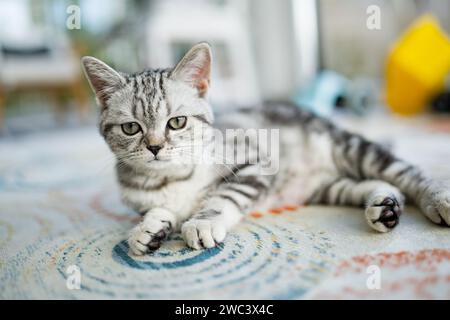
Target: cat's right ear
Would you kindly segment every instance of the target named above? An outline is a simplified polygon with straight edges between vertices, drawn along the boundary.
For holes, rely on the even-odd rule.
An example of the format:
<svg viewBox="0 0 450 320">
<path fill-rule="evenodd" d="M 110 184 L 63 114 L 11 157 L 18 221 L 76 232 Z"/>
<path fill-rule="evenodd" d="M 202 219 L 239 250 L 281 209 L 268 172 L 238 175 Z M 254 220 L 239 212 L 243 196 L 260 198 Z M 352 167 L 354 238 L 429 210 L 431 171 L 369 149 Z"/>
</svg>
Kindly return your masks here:
<svg viewBox="0 0 450 320">
<path fill-rule="evenodd" d="M 125 78 L 119 73 L 109 66 L 103 62 L 93 57 L 86 56 L 81 59 L 84 71 L 92 89 L 96 95 L 97 100 L 99 104 L 103 108 L 107 108 L 107 102 L 112 94 L 126 84 Z"/>
</svg>

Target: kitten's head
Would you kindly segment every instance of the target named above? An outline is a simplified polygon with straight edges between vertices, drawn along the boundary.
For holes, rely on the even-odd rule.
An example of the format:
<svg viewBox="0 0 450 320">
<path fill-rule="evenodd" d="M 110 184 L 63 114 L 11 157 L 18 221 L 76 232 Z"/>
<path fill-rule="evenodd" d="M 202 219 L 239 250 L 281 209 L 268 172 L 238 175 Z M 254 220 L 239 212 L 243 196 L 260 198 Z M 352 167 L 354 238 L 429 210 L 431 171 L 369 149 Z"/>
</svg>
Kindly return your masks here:
<svg viewBox="0 0 450 320">
<path fill-rule="evenodd" d="M 119 161 L 137 169 L 147 169 L 170 170 L 180 165 L 184 158 L 190 155 L 192 146 L 199 143 L 199 137 L 194 135 L 194 132 L 204 132 L 204 128 L 211 126 L 213 119 L 212 110 L 206 98 L 210 83 L 211 57 L 211 51 L 209 45 L 205 43 L 201 43 L 194 46 L 173 69 L 163 69 L 149 70 L 134 74 L 125 74 L 116 71 L 98 59 L 91 57 L 83 57 L 82 61 L 86 75 L 95 94 L 101 110 L 100 115 L 100 130 L 110 148 L 114 153 Z"/>
</svg>

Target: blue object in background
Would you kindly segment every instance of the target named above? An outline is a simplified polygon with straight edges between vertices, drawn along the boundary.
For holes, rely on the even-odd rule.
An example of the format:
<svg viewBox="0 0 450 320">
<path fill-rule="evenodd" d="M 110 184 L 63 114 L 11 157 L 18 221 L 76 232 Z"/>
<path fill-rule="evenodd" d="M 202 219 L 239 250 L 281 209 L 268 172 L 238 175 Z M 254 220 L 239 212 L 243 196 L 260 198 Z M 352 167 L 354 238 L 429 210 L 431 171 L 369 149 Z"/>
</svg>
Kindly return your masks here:
<svg viewBox="0 0 450 320">
<path fill-rule="evenodd" d="M 343 76 L 335 72 L 326 70 L 322 72 L 308 85 L 302 89 L 294 98 L 295 104 L 302 108 L 313 112 L 321 116 L 328 117 L 334 112 L 336 107 L 346 108 L 354 113 L 361 115 L 366 113 L 368 108 L 372 105 L 374 100 L 373 95 L 373 90 L 371 81 L 362 78 L 351 81 Z"/>
<path fill-rule="evenodd" d="M 294 98 L 294 102 L 301 107 L 322 116 L 328 116 L 333 112 L 335 107 L 339 102 L 342 99 L 347 95 L 347 89 L 349 82 L 346 78 L 333 71 L 322 71 L 314 80 L 313 82 L 302 89 L 300 91 Z"/>
</svg>

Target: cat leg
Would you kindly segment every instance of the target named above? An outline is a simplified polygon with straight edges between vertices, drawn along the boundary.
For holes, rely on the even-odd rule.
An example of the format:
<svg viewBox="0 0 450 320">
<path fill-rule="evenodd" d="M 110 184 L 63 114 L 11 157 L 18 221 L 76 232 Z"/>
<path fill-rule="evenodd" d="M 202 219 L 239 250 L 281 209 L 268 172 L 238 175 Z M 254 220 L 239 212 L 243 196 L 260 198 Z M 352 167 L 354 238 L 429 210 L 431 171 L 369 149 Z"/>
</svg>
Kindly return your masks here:
<svg viewBox="0 0 450 320">
<path fill-rule="evenodd" d="M 427 177 L 419 168 L 399 160 L 395 160 L 384 169 L 378 176 L 396 186 L 412 201 L 420 208 L 423 214 L 433 222 L 440 225 L 450 227 L 450 184 Z"/>
<path fill-rule="evenodd" d="M 372 180 L 358 181 L 345 177 L 339 177 L 323 184 L 312 196 L 307 203 L 318 203 L 337 205 L 345 205 L 364 206 L 366 219 L 370 227 L 380 232 L 388 232 L 398 225 L 400 216 L 402 213 L 404 205 L 404 196 L 397 187 L 383 181 L 377 180 Z"/>
<path fill-rule="evenodd" d="M 443 182 L 434 181 L 430 181 L 429 185 L 424 185 L 423 189 L 420 193 L 422 196 L 417 201 L 420 207 L 425 214 L 431 221 L 435 223 L 443 226 L 450 227 L 450 185 Z"/>
<path fill-rule="evenodd" d="M 399 159 L 388 150 L 377 144 L 368 141 L 360 136 L 351 134 L 344 131 L 335 131 L 331 137 L 334 141 L 334 146 L 332 152 L 335 165 L 340 175 L 352 177 L 358 180 L 374 179 L 385 181 L 397 187 L 409 200 L 413 201 L 430 220 L 435 223 L 446 226 L 450 226 L 450 184 L 432 179 L 428 177 L 417 167 Z"/>
<path fill-rule="evenodd" d="M 213 247 L 224 240 L 227 232 L 242 219 L 244 215 L 253 204 L 258 199 L 267 191 L 270 186 L 273 176 L 260 175 L 257 165 L 242 165 L 239 170 L 234 170 L 232 174 L 224 178 L 208 195 L 200 210 L 182 225 L 181 230 L 182 235 L 188 246 L 194 249 L 209 248 Z"/>
<path fill-rule="evenodd" d="M 132 229 L 129 235 L 128 242 L 131 251 L 136 255 L 142 255 L 150 251 L 153 251 L 157 249 L 161 246 L 162 241 L 166 239 L 168 235 L 172 232 L 176 225 L 176 218 L 174 214 L 166 209 L 162 208 L 153 208 L 146 213 L 140 223 Z"/>
<path fill-rule="evenodd" d="M 431 221 L 440 225 L 450 227 L 450 184 L 443 181 L 439 181 L 428 177 L 417 167 L 400 160 L 395 160 L 386 167 L 380 174 L 383 179 L 399 187 L 405 194 L 408 198 L 412 200 Z"/>
</svg>

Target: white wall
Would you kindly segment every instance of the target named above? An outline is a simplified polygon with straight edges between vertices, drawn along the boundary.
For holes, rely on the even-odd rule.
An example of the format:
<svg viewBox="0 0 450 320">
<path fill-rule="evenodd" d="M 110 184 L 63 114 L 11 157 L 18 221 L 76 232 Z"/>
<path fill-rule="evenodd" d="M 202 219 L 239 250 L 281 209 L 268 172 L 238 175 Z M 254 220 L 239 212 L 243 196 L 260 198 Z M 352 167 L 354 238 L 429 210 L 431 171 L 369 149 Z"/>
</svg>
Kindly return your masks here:
<svg viewBox="0 0 450 320">
<path fill-rule="evenodd" d="M 253 45 L 255 56 L 257 77 L 260 87 L 261 96 L 266 99 L 272 98 L 283 98 L 291 94 L 296 87 L 298 62 L 296 60 L 292 13 L 292 5 L 290 0 L 250 0 L 250 27 L 253 37 Z"/>
</svg>

